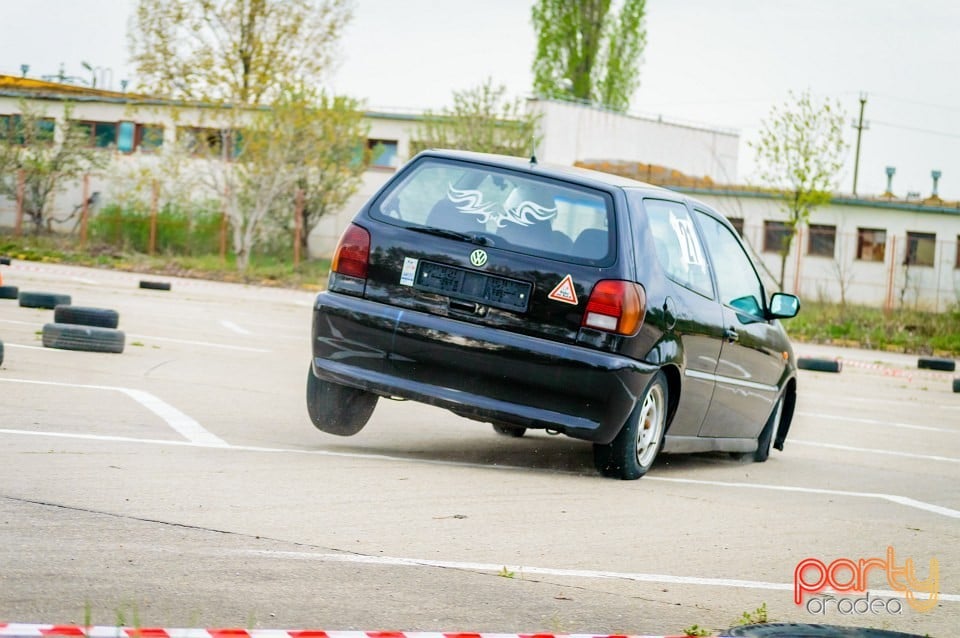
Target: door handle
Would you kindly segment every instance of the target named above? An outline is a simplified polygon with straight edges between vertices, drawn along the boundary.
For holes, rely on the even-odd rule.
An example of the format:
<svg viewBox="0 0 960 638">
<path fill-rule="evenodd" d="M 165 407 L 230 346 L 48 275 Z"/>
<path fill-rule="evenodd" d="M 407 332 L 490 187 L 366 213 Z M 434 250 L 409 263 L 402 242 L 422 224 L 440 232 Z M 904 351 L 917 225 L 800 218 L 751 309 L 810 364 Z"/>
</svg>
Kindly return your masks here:
<svg viewBox="0 0 960 638">
<path fill-rule="evenodd" d="M 723 331 L 723 336 L 725 340 L 729 343 L 733 343 L 738 341 L 739 337 L 738 332 L 733 328 L 728 328 Z"/>
</svg>

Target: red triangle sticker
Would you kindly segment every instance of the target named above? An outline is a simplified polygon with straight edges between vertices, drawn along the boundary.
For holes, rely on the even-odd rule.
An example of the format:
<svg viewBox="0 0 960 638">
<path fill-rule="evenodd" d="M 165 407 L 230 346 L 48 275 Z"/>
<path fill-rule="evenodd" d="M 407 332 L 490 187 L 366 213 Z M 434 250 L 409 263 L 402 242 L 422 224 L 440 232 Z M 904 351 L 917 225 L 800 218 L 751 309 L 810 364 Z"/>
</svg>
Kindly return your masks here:
<svg viewBox="0 0 960 638">
<path fill-rule="evenodd" d="M 552 300 L 573 305 L 577 305 L 578 301 L 571 275 L 567 274 L 564 278 L 549 294 L 548 298 Z"/>
</svg>

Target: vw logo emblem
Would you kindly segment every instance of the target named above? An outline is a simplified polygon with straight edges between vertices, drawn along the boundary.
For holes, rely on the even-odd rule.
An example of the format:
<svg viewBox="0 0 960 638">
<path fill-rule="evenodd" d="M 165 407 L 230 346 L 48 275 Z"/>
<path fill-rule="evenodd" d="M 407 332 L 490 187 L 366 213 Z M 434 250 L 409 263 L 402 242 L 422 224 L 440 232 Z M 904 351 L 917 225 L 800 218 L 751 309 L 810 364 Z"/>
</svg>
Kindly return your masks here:
<svg viewBox="0 0 960 638">
<path fill-rule="evenodd" d="M 487 262 L 487 255 L 485 251 L 481 249 L 478 249 L 473 251 L 470 255 L 470 261 L 473 266 L 478 268 L 484 266 Z"/>
</svg>

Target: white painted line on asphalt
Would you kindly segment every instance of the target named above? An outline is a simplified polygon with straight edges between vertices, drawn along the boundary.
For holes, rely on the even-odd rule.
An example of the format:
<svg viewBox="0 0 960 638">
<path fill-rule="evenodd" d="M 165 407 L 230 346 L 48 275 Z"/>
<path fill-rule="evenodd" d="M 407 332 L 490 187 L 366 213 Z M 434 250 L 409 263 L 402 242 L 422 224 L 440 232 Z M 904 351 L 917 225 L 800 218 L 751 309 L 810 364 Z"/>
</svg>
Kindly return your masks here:
<svg viewBox="0 0 960 638">
<path fill-rule="evenodd" d="M 220 323 L 227 329 L 242 335 L 250 335 L 253 334 L 249 331 L 228 320 L 221 320 Z"/>
<path fill-rule="evenodd" d="M 24 345 L 8 343 L 7 341 L 4 346 L 11 348 L 29 349 L 36 350 L 41 350 L 53 352 L 68 352 L 65 350 L 52 348 L 48 348 L 41 346 Z"/>
<path fill-rule="evenodd" d="M 377 454 L 368 454 L 322 450 L 306 450 L 287 448 L 274 448 L 255 446 L 237 446 L 224 443 L 217 445 L 193 442 L 170 441 L 111 436 L 44 432 L 21 430 L 0 429 L 0 434 L 8 434 L 42 436 L 111 442 L 138 443 L 213 448 L 244 452 L 298 454 L 343 458 L 426 464 L 492 470 L 504 470 L 534 472 L 541 471 L 522 466 L 498 465 L 406 457 Z M 642 481 L 656 481 L 739 489 L 752 489 L 882 500 L 949 518 L 960 519 L 960 511 L 899 495 L 879 493 L 836 490 L 806 487 L 661 477 L 646 475 Z M 558 474 L 567 472 L 553 471 Z"/>
<path fill-rule="evenodd" d="M 893 456 L 916 459 L 947 462 L 956 463 L 960 463 L 960 458 L 918 454 L 885 450 L 872 448 L 864 448 L 819 442 L 791 439 L 791 444 L 794 444 L 856 452 Z"/>
<path fill-rule="evenodd" d="M 851 402 L 866 403 L 873 405 L 878 404 L 896 405 L 900 407 L 908 407 L 915 402 L 893 399 L 882 399 L 870 397 L 864 397 L 838 396 L 834 394 L 808 393 L 805 391 L 804 398 L 817 397 L 815 403 L 828 402 L 832 400 L 845 404 Z M 923 404 L 924 409 L 960 410 L 960 405 L 948 405 L 940 403 L 932 403 L 928 402 Z"/>
<path fill-rule="evenodd" d="M 504 569 L 516 574 L 597 579 L 611 579 L 662 584 L 697 585 L 719 587 L 793 591 L 794 583 L 778 583 L 737 579 L 685 576 L 661 574 L 554 568 L 518 565 L 514 566 L 498 564 L 422 559 L 354 554 L 319 553 L 269 550 L 225 550 L 229 554 L 332 562 L 415 567 L 435 567 L 495 573 L 502 573 Z M 871 594 L 885 597 L 906 598 L 906 592 L 870 589 Z M 960 595 L 939 593 L 938 600 L 960 603 Z"/>
<path fill-rule="evenodd" d="M 241 346 L 214 343 L 208 342 L 187 340 L 155 336 L 132 334 L 127 335 L 132 338 L 152 340 L 201 346 L 224 349 L 263 353 L 268 353 L 272 352 L 271 350 Z"/>
<path fill-rule="evenodd" d="M 4 378 L 0 377 L 0 382 L 18 383 L 49 386 L 112 391 L 119 392 L 128 396 L 159 417 L 178 433 L 192 443 L 213 447 L 230 447 L 227 443 L 206 430 L 192 418 L 148 392 L 123 387 L 76 384 L 32 380 Z"/>
<path fill-rule="evenodd" d="M 25 325 L 36 326 L 37 322 L 35 321 L 31 322 L 15 320 L 4 319 L 0 319 L 0 322 L 21 325 Z"/>
<path fill-rule="evenodd" d="M 848 497 L 885 500 L 912 508 L 947 517 L 960 519 L 960 511 L 898 495 L 868 492 L 861 492 L 808 487 L 745 483 L 661 477 L 646 475 L 643 480 L 648 481 L 659 481 L 723 487 L 730 487 L 778 491 Z"/>
<path fill-rule="evenodd" d="M 87 284 L 98 285 L 100 282 L 93 280 L 75 276 L 74 275 L 71 279 L 78 282 Z"/>
<path fill-rule="evenodd" d="M 864 424 L 891 427 L 956 434 L 960 434 L 960 429 L 951 429 L 888 421 L 853 417 L 847 417 L 829 414 L 804 412 L 795 413 L 800 416 L 837 421 L 845 421 Z"/>
</svg>

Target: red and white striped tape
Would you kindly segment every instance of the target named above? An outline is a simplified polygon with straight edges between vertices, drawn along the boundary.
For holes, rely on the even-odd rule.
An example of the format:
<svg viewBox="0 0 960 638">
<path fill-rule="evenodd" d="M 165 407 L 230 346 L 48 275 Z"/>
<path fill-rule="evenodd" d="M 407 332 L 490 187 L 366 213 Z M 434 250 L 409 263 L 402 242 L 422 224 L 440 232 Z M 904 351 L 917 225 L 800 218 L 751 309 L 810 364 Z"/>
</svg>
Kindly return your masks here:
<svg viewBox="0 0 960 638">
<path fill-rule="evenodd" d="M 240 628 L 215 628 L 201 629 L 179 628 L 153 628 L 131 627 L 0 623 L 0 638 L 53 638 L 57 637 L 72 638 L 682 638 L 678 636 L 655 636 L 576 634 L 545 634 L 537 633 L 527 634 L 440 632 L 345 631 L 244 629 Z"/>
</svg>

